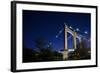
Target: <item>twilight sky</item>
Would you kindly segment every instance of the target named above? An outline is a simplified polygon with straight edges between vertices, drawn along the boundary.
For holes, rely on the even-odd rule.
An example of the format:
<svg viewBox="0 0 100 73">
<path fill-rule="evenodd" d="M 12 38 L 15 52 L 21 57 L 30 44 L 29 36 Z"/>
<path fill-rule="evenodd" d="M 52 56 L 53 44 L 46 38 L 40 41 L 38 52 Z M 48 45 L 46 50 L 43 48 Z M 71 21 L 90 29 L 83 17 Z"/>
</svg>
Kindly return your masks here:
<svg viewBox="0 0 100 73">
<path fill-rule="evenodd" d="M 41 11 L 37 11 L 23 10 L 23 42 L 26 48 L 35 48 L 34 40 L 38 37 L 42 37 L 46 39 L 44 40 L 46 40 L 48 44 L 46 45 L 51 44 L 55 50 L 59 50 L 63 49 L 64 45 L 64 35 L 62 30 L 62 32 L 57 39 L 56 36 L 59 32 L 61 30 L 64 28 L 64 23 L 65 23 L 69 26 L 71 26 L 74 30 L 78 28 L 80 31 L 78 33 L 87 37 L 88 38 L 90 38 L 91 29 L 90 25 L 91 27 L 91 23 L 89 22 L 91 22 L 90 18 L 91 20 L 91 15 L 87 13 L 73 13 L 69 12 L 71 13 L 63 12 L 53 12 Z M 69 38 L 68 43 L 68 48 L 72 48 L 72 38 Z M 88 32 L 88 34 L 87 35 L 83 32 Z M 72 35 L 68 34 L 68 37 Z"/>
</svg>

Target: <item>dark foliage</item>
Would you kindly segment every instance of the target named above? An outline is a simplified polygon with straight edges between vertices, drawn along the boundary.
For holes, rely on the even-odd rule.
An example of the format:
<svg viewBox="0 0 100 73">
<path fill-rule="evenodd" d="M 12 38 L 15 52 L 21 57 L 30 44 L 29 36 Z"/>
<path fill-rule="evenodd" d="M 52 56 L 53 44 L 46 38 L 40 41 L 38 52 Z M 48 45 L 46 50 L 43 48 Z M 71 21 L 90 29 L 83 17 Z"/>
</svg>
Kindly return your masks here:
<svg viewBox="0 0 100 73">
<path fill-rule="evenodd" d="M 39 38 L 34 41 L 36 46 L 34 49 L 30 48 L 23 48 L 23 62 L 38 62 L 53 61 L 62 61 L 63 59 L 62 60 L 63 56 L 62 58 L 62 53 L 57 52 L 59 51 L 54 51 L 52 45 L 51 45 L 48 47 L 46 46 L 47 44 L 45 40 L 41 38 Z M 86 45 L 86 41 L 82 40 L 82 42 L 77 45 L 77 49 L 73 52 L 68 54 L 70 55 L 69 56 L 68 60 L 79 60 L 90 59 L 91 57 L 91 55 L 90 50 L 91 52 L 90 48 L 87 48 Z"/>
<path fill-rule="evenodd" d="M 91 55 L 90 50 L 91 52 L 90 48 L 85 47 L 87 46 L 86 41 L 82 39 L 81 44 L 80 42 L 77 46 L 77 49 L 72 53 L 70 53 L 69 59 L 74 60 L 79 60 L 86 59 L 90 59 L 91 57 Z"/>
<path fill-rule="evenodd" d="M 62 60 L 62 54 L 56 51 L 52 50 L 54 48 L 50 45 L 49 47 L 46 47 L 46 44 L 44 39 L 40 38 L 39 38 L 35 40 L 35 44 L 36 46 L 35 50 L 27 48 L 23 48 L 23 62 L 39 62 L 44 61 L 42 62 L 47 61 L 55 61 Z M 37 48 L 37 49 L 36 50 L 36 48 Z"/>
</svg>

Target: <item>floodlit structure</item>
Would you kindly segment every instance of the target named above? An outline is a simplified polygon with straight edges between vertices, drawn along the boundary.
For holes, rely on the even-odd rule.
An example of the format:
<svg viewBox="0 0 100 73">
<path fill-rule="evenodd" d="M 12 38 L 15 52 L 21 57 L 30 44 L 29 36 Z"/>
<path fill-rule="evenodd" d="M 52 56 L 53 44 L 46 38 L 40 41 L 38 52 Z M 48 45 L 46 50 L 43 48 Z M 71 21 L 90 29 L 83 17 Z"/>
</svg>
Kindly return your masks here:
<svg viewBox="0 0 100 73">
<path fill-rule="evenodd" d="M 64 47 L 63 56 L 63 60 L 67 60 L 68 58 L 68 52 L 70 51 L 74 51 L 76 48 L 77 50 L 76 43 L 76 39 L 77 37 L 80 43 L 81 41 L 81 37 L 74 31 L 69 28 L 68 27 L 65 23 L 64 30 Z M 72 43 L 73 47 L 73 50 L 72 49 L 68 49 L 68 44 L 67 39 L 68 41 L 67 33 L 70 33 L 73 37 L 73 41 L 72 39 L 73 45 Z"/>
</svg>

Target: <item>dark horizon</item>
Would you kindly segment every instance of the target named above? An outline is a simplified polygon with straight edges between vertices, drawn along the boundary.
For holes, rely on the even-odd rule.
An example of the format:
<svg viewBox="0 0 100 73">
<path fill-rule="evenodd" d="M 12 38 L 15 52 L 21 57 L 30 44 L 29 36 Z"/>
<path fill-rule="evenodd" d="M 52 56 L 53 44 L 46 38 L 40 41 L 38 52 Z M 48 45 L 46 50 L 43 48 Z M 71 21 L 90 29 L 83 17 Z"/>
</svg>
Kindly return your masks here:
<svg viewBox="0 0 100 73">
<path fill-rule="evenodd" d="M 27 10 L 23 10 L 23 39 L 24 47 L 26 48 L 30 48 L 34 49 L 35 47 L 34 40 L 38 37 L 42 37 L 46 39 L 44 40 L 46 40 L 48 44 L 47 45 L 51 43 L 53 48 L 55 49 L 53 50 L 60 50 L 64 48 L 63 45 L 64 47 L 64 38 L 63 33 L 59 35 L 58 39 L 57 37 L 56 37 L 60 30 L 63 29 L 64 25 L 65 22 L 68 26 L 74 27 L 72 28 L 76 29 L 79 28 L 80 32 L 79 32 L 80 34 L 85 36 L 89 39 L 91 39 L 91 15 L 88 13 L 79 13 L 63 12 L 59 12 L 43 11 L 35 11 Z M 72 38 L 68 41 L 68 47 L 71 48 L 72 48 L 71 40 Z M 87 36 L 85 33 L 84 35 L 84 32 L 88 32 Z M 90 48 L 90 44 L 88 42 L 88 44 Z M 70 36 L 69 34 L 68 37 Z"/>
</svg>

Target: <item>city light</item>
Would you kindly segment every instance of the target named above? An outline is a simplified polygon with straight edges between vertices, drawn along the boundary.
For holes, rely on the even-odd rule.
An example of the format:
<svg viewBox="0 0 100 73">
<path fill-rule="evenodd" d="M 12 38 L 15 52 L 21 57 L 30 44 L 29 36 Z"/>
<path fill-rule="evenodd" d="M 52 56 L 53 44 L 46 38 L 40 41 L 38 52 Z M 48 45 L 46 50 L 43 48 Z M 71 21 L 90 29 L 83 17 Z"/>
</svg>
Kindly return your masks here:
<svg viewBox="0 0 100 73">
<path fill-rule="evenodd" d="M 88 34 L 88 32 L 86 31 L 83 33 Z"/>
<path fill-rule="evenodd" d="M 68 28 L 73 29 L 71 26 Z"/>
<path fill-rule="evenodd" d="M 76 31 L 80 31 L 79 28 L 76 28 Z"/>
</svg>

